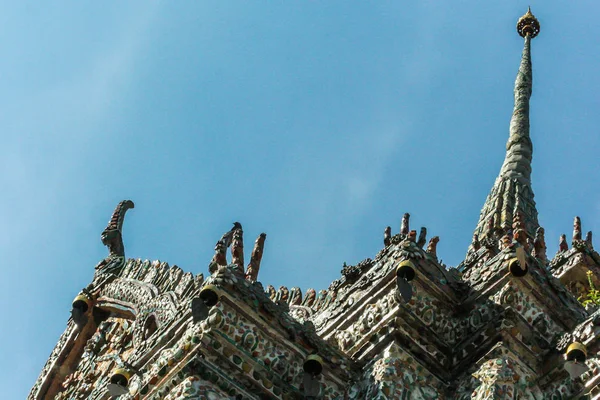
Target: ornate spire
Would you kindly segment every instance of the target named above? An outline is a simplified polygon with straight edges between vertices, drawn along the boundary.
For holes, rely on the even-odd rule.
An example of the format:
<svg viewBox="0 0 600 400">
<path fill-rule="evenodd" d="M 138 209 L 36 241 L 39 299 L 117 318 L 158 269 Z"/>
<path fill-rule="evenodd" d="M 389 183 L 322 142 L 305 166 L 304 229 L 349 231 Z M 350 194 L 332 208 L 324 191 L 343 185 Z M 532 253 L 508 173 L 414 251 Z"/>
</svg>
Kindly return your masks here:
<svg viewBox="0 0 600 400">
<path fill-rule="evenodd" d="M 529 102 L 532 92 L 532 70 L 530 54 L 530 45 L 531 39 L 537 36 L 540 30 L 539 22 L 529 9 L 517 22 L 517 31 L 524 39 L 524 46 L 520 65 L 514 86 L 514 108 L 510 123 L 509 138 L 506 147 L 506 155 L 498 177 L 481 211 L 480 218 L 475 231 L 480 240 L 490 237 L 496 239 L 512 227 L 515 217 L 518 216 L 522 227 L 529 237 L 533 238 L 539 225 L 530 178 L 533 148 L 529 130 Z M 490 217 L 494 222 L 494 227 L 490 228 Z"/>
</svg>

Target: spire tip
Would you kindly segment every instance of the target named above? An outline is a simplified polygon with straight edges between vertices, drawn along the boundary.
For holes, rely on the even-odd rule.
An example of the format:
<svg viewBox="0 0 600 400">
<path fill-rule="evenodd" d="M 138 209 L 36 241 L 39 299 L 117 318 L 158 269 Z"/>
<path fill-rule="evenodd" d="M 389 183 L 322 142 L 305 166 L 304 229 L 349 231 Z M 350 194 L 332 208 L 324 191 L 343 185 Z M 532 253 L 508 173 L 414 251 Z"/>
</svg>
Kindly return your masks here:
<svg viewBox="0 0 600 400">
<path fill-rule="evenodd" d="M 531 12 L 530 6 L 527 12 L 523 16 L 519 18 L 517 25 L 517 31 L 520 36 L 524 38 L 528 36 L 532 38 L 536 37 L 539 33 L 540 29 L 540 25 L 537 19 Z"/>
</svg>

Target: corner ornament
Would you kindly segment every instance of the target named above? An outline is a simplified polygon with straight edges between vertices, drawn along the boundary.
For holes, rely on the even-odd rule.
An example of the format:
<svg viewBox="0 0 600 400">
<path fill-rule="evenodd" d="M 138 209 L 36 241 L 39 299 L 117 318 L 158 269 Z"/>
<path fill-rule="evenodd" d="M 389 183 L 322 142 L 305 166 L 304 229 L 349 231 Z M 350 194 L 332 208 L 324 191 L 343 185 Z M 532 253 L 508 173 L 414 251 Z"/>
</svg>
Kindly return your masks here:
<svg viewBox="0 0 600 400">
<path fill-rule="evenodd" d="M 122 236 L 122 228 L 126 211 L 130 209 L 134 208 L 134 203 L 130 200 L 123 200 L 117 205 L 107 226 L 101 234 L 101 239 L 103 244 L 109 248 L 109 255 L 96 266 L 95 268 L 99 274 L 111 274 L 118 275 L 121 271 L 125 264 L 125 257 L 124 246 Z"/>
</svg>

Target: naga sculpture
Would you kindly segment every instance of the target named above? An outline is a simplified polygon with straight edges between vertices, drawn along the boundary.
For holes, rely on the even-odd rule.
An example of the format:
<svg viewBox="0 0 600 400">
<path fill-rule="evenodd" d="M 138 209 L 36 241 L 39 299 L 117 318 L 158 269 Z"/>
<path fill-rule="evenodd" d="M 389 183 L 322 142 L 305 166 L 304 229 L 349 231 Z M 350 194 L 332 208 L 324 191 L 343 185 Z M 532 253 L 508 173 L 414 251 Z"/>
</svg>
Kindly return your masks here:
<svg viewBox="0 0 600 400">
<path fill-rule="evenodd" d="M 134 207 L 134 203 L 130 200 L 124 200 L 117 205 L 107 226 L 101 234 L 101 239 L 103 244 L 109 248 L 109 255 L 95 267 L 98 273 L 109 273 L 118 275 L 125 264 L 125 257 L 124 246 L 122 238 L 122 228 L 126 211 Z"/>
<path fill-rule="evenodd" d="M 227 248 L 231 245 L 235 231 L 239 229 L 241 231 L 243 226 L 238 222 L 234 222 L 232 229 L 227 232 L 220 238 L 215 247 L 215 253 L 209 265 L 209 271 L 211 274 L 217 271 L 218 267 L 227 265 L 226 254 Z"/>
<path fill-rule="evenodd" d="M 439 241 L 440 240 L 438 236 L 435 236 L 431 238 L 429 242 L 426 250 L 427 252 L 428 253 L 435 257 L 437 257 L 437 244 Z"/>
</svg>

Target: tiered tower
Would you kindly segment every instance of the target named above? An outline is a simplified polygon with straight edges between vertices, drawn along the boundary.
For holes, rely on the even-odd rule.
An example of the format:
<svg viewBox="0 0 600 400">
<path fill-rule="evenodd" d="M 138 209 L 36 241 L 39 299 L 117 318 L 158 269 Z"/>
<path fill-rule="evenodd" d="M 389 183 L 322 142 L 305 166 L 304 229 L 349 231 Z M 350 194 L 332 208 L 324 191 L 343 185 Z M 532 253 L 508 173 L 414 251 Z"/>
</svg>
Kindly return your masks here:
<svg viewBox="0 0 600 400">
<path fill-rule="evenodd" d="M 131 201 L 120 202 L 101 238 L 110 254 L 96 266 L 93 281 L 75 297 L 68 324 L 29 395 L 30 400 L 104 399 L 117 398 L 122 400 L 247 399 L 570 399 L 600 393 L 600 364 L 597 358 L 600 317 L 594 296 L 589 296 L 590 284 L 597 284 L 600 276 L 600 255 L 593 250 L 591 233 L 582 239 L 580 219 L 576 217 L 571 250 L 563 234 L 559 252 L 551 261 L 546 254 L 544 231 L 539 224 L 530 178 L 533 147 L 529 131 L 529 102 L 532 90 L 531 44 L 541 27 L 530 10 L 518 20 L 517 31 L 524 39 L 524 48 L 514 90 L 515 101 L 504 163 L 485 203 L 465 260 L 456 268 L 447 268 L 437 260 L 437 236 L 427 241 L 427 229 L 411 230 L 409 213 L 403 216 L 400 233 L 393 235 L 390 226 L 384 230 L 384 247 L 374 258 L 342 267 L 341 276 L 322 291 L 263 287 L 258 278 L 266 234 L 257 237 L 249 262 L 245 268 L 242 224 L 237 223 L 218 240 L 206 279 L 165 263 L 126 259 L 121 235 L 125 212 L 134 207 Z"/>
</svg>

